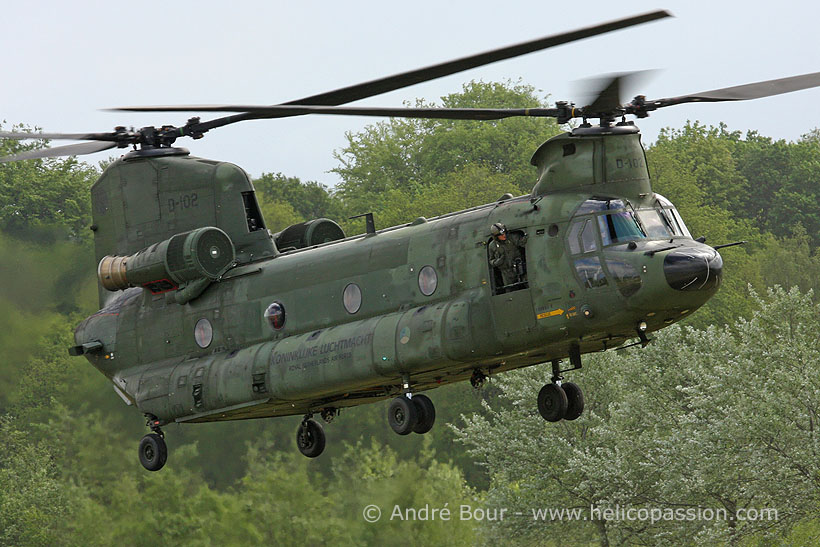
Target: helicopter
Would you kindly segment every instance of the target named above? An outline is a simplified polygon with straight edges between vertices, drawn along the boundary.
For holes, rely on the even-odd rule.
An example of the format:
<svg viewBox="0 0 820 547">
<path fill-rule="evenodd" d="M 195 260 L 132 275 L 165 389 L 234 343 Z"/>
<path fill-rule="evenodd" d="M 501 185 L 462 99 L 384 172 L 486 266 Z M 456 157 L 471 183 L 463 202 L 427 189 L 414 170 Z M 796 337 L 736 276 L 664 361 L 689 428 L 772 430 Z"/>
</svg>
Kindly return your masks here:
<svg viewBox="0 0 820 547">
<path fill-rule="evenodd" d="M 563 376 L 582 367 L 582 354 L 650 343 L 649 334 L 688 317 L 717 293 L 723 274 L 722 247 L 692 237 L 675 205 L 653 191 L 639 129 L 626 116 L 644 118 L 657 109 L 684 103 L 748 100 L 820 86 L 820 72 L 657 100 L 640 95 L 622 105 L 619 94 L 626 77 L 616 75 L 586 107 L 558 101 L 553 109 L 344 107 L 340 105 L 505 59 L 671 16 L 667 11 L 656 11 L 538 39 L 276 105 L 216 105 L 121 107 L 119 111 L 186 112 L 233 112 L 211 121 L 192 116 L 185 124 L 95 133 L 0 133 L 0 138 L 82 140 L 87 142 L 20 153 L 0 162 L 92 153 L 115 148 L 134 148 L 108 166 L 90 189 L 100 309 L 77 326 L 70 355 L 83 356 L 112 382 L 115 393 L 146 416 L 149 431 L 139 442 L 139 461 L 149 472 L 161 469 L 169 457 L 162 427 L 170 423 L 196 423 L 302 415 L 295 439 L 300 453 L 313 458 L 323 453 L 327 439 L 319 419 L 330 423 L 342 409 L 390 399 L 386 420 L 397 435 L 426 434 L 435 424 L 435 404 L 424 392 L 462 380 L 479 388 L 490 375 L 550 362 L 552 375 L 535 399 L 539 415 L 549 422 L 579 419 L 584 409 L 583 391 Z M 543 143 L 532 156 L 536 182 L 530 195 L 505 195 L 495 202 L 379 230 L 373 213 L 365 213 L 366 233 L 347 237 L 335 221 L 320 218 L 287 227 L 274 235 L 266 228 L 249 175 L 237 165 L 195 157 L 173 143 L 181 137 L 201 138 L 210 130 L 238 122 L 313 114 L 488 120 L 520 116 L 553 118 L 562 125 L 579 118 L 578 126 Z"/>
</svg>

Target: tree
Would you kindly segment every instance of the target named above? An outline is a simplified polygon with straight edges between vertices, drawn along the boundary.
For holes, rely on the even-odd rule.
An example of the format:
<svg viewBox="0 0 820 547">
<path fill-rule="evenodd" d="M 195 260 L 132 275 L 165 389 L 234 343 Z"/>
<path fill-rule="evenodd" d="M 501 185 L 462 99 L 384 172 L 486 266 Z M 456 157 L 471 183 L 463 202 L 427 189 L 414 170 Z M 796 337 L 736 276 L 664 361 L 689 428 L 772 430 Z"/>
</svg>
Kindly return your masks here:
<svg viewBox="0 0 820 547">
<path fill-rule="evenodd" d="M 65 530 L 63 517 L 69 512 L 69 503 L 62 484 L 58 480 L 58 470 L 46 443 L 36 442 L 25 432 L 15 427 L 12 416 L 4 415 L 0 417 L 0 436 L 3 440 L 3 449 L 0 453 L 0 545 L 52 545 L 64 543 L 63 534 Z"/>
<path fill-rule="evenodd" d="M 252 181 L 258 194 L 267 202 L 276 201 L 289 204 L 297 215 L 303 219 L 307 220 L 324 217 L 339 221 L 340 205 L 325 185 L 315 181 L 302 182 L 298 177 L 288 177 L 280 173 L 272 174 L 264 172 L 261 177 Z"/>
<path fill-rule="evenodd" d="M 90 186 L 99 174 L 97 170 L 72 158 L 64 159 L 33 160 L 0 164 L 0 230 L 23 237 L 30 237 L 34 234 L 43 235 L 43 229 L 56 229 L 68 232 L 72 237 L 89 239 L 88 226 L 90 222 Z M 10 139 L 0 140 L 0 155 L 5 156 L 47 146 L 47 141 L 36 141 L 26 144 Z M 20 131 L 28 130 L 23 126 L 13 126 L 11 130 Z"/>
</svg>

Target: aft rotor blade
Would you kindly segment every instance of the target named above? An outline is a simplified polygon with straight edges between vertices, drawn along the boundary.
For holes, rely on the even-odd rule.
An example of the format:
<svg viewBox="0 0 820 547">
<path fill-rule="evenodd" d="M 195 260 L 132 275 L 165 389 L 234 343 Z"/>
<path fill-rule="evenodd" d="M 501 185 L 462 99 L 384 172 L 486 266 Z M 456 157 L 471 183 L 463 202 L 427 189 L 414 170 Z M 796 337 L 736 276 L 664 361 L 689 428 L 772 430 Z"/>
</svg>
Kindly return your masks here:
<svg viewBox="0 0 820 547">
<path fill-rule="evenodd" d="M 118 144 L 111 142 L 89 142 L 50 148 L 46 148 L 33 150 L 10 156 L 0 158 L 0 163 L 31 159 L 90 154 L 96 152 L 116 147 Z"/>
<path fill-rule="evenodd" d="M 472 120 L 491 120 L 522 116 L 539 117 L 558 117 L 560 111 L 550 108 L 514 109 L 471 108 L 413 108 L 347 107 L 291 105 L 265 106 L 243 105 L 205 105 L 181 106 L 167 105 L 169 106 L 124 107 L 117 110 L 135 111 L 192 112 L 214 111 L 247 112 L 257 118 L 262 118 L 314 114 L 416 118 Z"/>
<path fill-rule="evenodd" d="M 537 39 L 398 74 L 283 103 L 287 105 L 314 105 L 335 106 L 381 94 L 504 60 L 602 34 L 673 16 L 668 11 L 660 10 Z M 253 113 L 243 113 L 198 123 L 194 129 L 204 132 L 219 127 L 246 120 L 257 119 Z M 290 116 L 295 114 L 283 114 L 278 117 Z"/>
<path fill-rule="evenodd" d="M 655 100 L 650 102 L 657 108 L 691 102 L 715 102 L 749 100 L 787 93 L 820 86 L 820 72 L 753 83 L 737 86 L 707 91 L 689 95 Z"/>
<path fill-rule="evenodd" d="M 84 140 L 107 141 L 116 141 L 116 136 L 112 133 L 44 133 L 22 132 L 6 132 L 0 131 L 0 139 L 6 138 L 19 140 L 32 139 L 40 139 L 57 140 L 61 139 L 68 140 Z"/>
</svg>

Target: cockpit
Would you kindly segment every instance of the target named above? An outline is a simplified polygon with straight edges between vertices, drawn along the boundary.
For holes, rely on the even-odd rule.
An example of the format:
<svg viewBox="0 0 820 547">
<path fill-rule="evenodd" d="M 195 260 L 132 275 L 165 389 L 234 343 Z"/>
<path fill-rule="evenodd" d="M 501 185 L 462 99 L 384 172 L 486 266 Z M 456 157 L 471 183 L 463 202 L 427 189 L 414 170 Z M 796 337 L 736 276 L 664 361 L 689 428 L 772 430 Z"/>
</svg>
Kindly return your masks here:
<svg viewBox="0 0 820 547">
<path fill-rule="evenodd" d="M 593 196 L 578 205 L 567 231 L 567 249 L 578 280 L 584 288 L 592 290 L 614 286 L 625 298 L 634 294 L 642 287 L 642 277 L 639 272 L 643 259 L 659 251 L 696 246 L 679 257 L 673 252 L 663 270 L 671 276 L 678 276 L 676 262 L 685 261 L 685 283 L 669 280 L 673 287 L 682 290 L 714 287 L 719 281 L 720 256 L 712 249 L 693 241 L 680 215 L 672 203 L 662 196 L 655 194 L 654 202 L 642 204 L 636 208 L 627 200 Z M 639 247 L 643 251 L 634 256 L 631 252 Z M 658 240 L 667 240 L 665 245 Z"/>
<path fill-rule="evenodd" d="M 574 215 L 576 219 L 570 227 L 568 234 L 568 240 L 571 254 L 585 253 L 596 250 L 597 242 L 596 231 L 599 235 L 601 246 L 606 247 L 646 239 L 671 239 L 677 237 L 692 237 L 674 206 L 664 197 L 656 194 L 655 205 L 634 209 L 630 203 L 622 199 L 590 198 L 580 205 Z"/>
</svg>

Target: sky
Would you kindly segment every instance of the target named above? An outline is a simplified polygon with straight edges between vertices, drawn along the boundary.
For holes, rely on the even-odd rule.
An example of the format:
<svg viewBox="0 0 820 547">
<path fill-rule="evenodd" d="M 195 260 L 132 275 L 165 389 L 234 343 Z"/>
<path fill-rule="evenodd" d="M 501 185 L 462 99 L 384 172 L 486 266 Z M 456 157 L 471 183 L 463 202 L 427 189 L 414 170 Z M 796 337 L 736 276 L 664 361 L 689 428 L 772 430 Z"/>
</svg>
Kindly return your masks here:
<svg viewBox="0 0 820 547">
<path fill-rule="evenodd" d="M 143 114 L 100 111 L 108 107 L 129 105 L 230 103 L 241 104 L 274 104 L 491 49 L 657 9 L 668 9 L 675 17 L 523 56 L 353 103 L 370 106 L 398 106 L 421 97 L 434 102 L 472 80 L 499 81 L 520 79 L 556 101 L 577 98 L 579 81 L 607 73 L 655 69 L 655 75 L 632 93 L 660 98 L 819 71 L 820 5 L 808 2 L 668 0 L 664 2 L 578 0 L 574 2 L 417 0 L 408 2 L 350 0 L 343 2 L 293 1 L 180 1 L 161 3 L 73 2 L 17 2 L 5 4 L 0 29 L 0 117 L 6 130 L 15 122 L 55 132 L 111 131 L 115 126 L 184 125 L 186 113 Z M 340 179 L 328 171 L 338 165 L 333 152 L 346 146 L 345 132 L 359 132 L 376 118 L 304 116 L 278 120 L 249 121 L 210 131 L 203 140 L 178 140 L 196 156 L 237 163 L 253 176 L 278 172 L 332 186 Z M 639 122 L 645 144 L 654 142 L 662 127 L 681 127 L 688 119 L 714 125 L 724 121 L 733 131 L 752 129 L 777 139 L 795 140 L 819 125 L 819 88 L 760 100 L 734 103 L 681 105 L 664 109 Z M 95 163 L 112 155 L 107 151 L 83 158 Z"/>
</svg>

